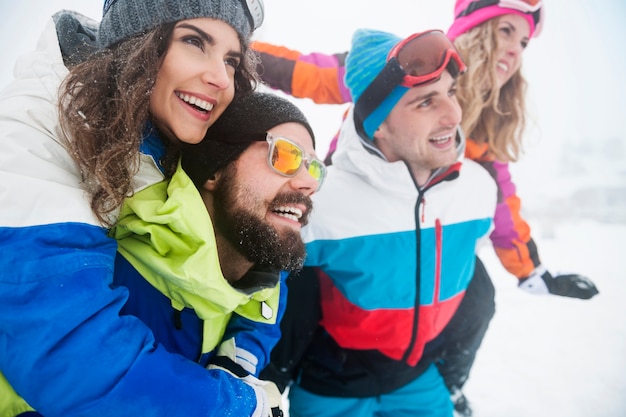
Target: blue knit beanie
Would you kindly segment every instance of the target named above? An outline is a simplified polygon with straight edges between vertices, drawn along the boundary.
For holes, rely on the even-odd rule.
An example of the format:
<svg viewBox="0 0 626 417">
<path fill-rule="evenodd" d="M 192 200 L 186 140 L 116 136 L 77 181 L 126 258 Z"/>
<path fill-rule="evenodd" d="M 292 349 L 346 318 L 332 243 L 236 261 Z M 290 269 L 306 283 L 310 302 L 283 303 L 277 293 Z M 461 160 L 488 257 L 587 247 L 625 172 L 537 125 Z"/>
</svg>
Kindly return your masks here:
<svg viewBox="0 0 626 417">
<path fill-rule="evenodd" d="M 396 44 L 400 42 L 402 39 L 390 33 L 367 29 L 359 29 L 353 34 L 352 45 L 346 59 L 345 72 L 345 83 L 350 91 L 353 102 L 356 106 L 365 90 L 378 75 L 385 66 L 388 54 Z M 387 117 L 395 105 L 408 90 L 408 88 L 398 85 L 393 90 L 369 115 L 364 115 L 362 120 L 354 119 L 357 126 L 357 131 L 361 131 L 361 126 L 368 139 L 372 140 L 374 133 Z"/>
</svg>

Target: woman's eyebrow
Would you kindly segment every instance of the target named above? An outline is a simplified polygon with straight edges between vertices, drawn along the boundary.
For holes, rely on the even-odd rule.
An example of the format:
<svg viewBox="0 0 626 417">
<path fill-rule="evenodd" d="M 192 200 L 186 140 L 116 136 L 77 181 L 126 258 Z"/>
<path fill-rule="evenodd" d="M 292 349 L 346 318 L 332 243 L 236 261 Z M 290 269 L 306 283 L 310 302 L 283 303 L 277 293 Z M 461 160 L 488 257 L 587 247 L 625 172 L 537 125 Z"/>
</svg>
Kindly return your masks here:
<svg viewBox="0 0 626 417">
<path fill-rule="evenodd" d="M 210 35 L 201 29 L 194 25 L 187 23 L 181 23 L 175 27 L 178 28 L 183 28 L 195 31 L 205 42 L 211 45 L 215 44 L 214 43 L 214 38 Z"/>
<path fill-rule="evenodd" d="M 179 23 L 174 29 L 181 28 L 188 29 L 193 31 L 197 33 L 200 38 L 206 43 L 211 46 L 215 45 L 215 38 L 208 33 L 194 25 L 187 23 Z M 243 55 L 240 51 L 235 50 L 231 50 L 228 55 L 234 58 L 242 59 Z"/>
</svg>

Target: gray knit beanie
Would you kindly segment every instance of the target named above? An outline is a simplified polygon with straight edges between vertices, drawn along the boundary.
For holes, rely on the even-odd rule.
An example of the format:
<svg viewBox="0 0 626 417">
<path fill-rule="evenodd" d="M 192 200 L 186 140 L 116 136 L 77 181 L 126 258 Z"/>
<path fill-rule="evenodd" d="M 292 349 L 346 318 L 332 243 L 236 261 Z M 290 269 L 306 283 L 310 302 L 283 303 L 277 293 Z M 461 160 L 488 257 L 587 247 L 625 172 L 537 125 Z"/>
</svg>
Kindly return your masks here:
<svg viewBox="0 0 626 417">
<path fill-rule="evenodd" d="M 234 100 L 225 111 L 209 129 L 203 141 L 195 145 L 183 145 L 182 156 L 182 167 L 195 184 L 199 188 L 220 169 L 236 159 L 255 141 L 265 140 L 266 132 L 276 126 L 290 122 L 295 122 L 304 126 L 310 134 L 315 147 L 315 140 L 313 131 L 305 116 L 298 107 L 288 100 L 271 93 L 254 92 L 248 95 L 242 96 Z"/>
<path fill-rule="evenodd" d="M 105 0 L 102 19 L 100 25 L 97 38 L 98 46 L 102 48 L 109 47 L 118 42 L 138 34 L 146 32 L 160 25 L 187 19 L 206 17 L 218 19 L 227 23 L 235 29 L 242 40 L 249 38 L 253 30 L 260 25 L 263 19 L 263 0 Z"/>
</svg>

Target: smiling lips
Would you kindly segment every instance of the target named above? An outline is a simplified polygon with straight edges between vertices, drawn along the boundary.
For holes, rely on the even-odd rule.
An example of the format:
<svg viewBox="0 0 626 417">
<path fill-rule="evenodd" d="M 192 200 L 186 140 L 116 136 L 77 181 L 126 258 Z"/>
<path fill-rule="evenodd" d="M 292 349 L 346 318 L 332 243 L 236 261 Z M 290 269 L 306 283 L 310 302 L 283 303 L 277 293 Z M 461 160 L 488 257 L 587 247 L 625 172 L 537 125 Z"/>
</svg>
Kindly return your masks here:
<svg viewBox="0 0 626 417">
<path fill-rule="evenodd" d="M 452 134 L 447 134 L 449 135 L 434 137 L 429 139 L 429 142 L 438 147 L 442 147 L 446 145 L 452 140 L 453 136 Z"/>
<path fill-rule="evenodd" d="M 178 92 L 175 92 L 176 96 L 188 104 L 195 107 L 200 111 L 204 113 L 210 112 L 214 106 L 213 104 L 194 96 L 192 96 Z"/>
<path fill-rule="evenodd" d="M 500 61 L 497 63 L 497 67 L 503 71 L 505 73 L 507 73 L 509 70 L 509 66 L 506 62 Z"/>
<path fill-rule="evenodd" d="M 280 206 L 276 208 L 273 212 L 280 216 L 296 222 L 299 222 L 303 214 L 302 210 L 295 207 Z"/>
</svg>

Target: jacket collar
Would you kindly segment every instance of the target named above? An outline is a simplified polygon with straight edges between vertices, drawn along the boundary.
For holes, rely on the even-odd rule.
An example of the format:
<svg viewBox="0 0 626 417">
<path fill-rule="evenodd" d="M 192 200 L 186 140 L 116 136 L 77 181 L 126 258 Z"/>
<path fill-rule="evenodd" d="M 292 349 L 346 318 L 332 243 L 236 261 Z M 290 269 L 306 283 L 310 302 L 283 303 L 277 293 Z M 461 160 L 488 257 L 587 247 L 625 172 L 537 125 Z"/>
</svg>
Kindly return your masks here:
<svg viewBox="0 0 626 417">
<path fill-rule="evenodd" d="M 277 272 L 251 271 L 242 280 L 240 288 L 236 288 L 228 283 L 221 272 L 213 226 L 201 196 L 180 165 L 169 182 L 163 181 L 136 193 L 124 202 L 117 225 L 109 232 L 118 242 L 118 250 L 148 282 L 170 299 L 175 309 L 192 308 L 200 318 L 209 324 L 213 319 L 223 323 L 234 312 L 253 321 L 275 322 L 275 313 L 271 319 L 263 318 L 263 312 L 268 307 L 274 312 L 278 311 L 279 276 Z M 205 344 L 208 338 L 213 339 L 220 333 L 209 329 L 205 334 Z"/>
</svg>

